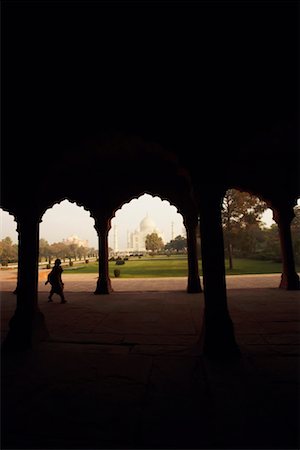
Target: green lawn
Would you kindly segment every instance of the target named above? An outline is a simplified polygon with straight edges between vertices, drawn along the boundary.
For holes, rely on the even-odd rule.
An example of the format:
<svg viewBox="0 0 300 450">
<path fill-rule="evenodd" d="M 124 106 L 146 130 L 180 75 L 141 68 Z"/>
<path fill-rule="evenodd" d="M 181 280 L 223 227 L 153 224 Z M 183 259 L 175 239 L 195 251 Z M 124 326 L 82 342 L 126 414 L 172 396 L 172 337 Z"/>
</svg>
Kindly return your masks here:
<svg viewBox="0 0 300 450">
<path fill-rule="evenodd" d="M 118 265 L 113 261 L 109 262 L 109 269 L 110 277 L 114 278 L 114 269 L 119 269 L 121 273 L 121 278 L 158 277 L 180 277 L 187 276 L 188 272 L 187 258 L 181 256 L 177 257 L 146 257 L 139 259 L 130 259 L 123 265 Z M 281 273 L 282 269 L 282 264 L 270 261 L 265 261 L 245 259 L 237 259 L 233 260 L 234 268 L 231 272 L 228 268 L 228 261 L 226 261 L 226 272 L 228 275 L 233 274 L 258 274 Z M 98 273 L 98 263 L 90 263 L 69 267 L 64 267 L 64 273 Z M 200 276 L 202 273 L 202 264 L 199 260 L 199 264 Z M 300 271 L 300 266 L 296 268 Z"/>
</svg>

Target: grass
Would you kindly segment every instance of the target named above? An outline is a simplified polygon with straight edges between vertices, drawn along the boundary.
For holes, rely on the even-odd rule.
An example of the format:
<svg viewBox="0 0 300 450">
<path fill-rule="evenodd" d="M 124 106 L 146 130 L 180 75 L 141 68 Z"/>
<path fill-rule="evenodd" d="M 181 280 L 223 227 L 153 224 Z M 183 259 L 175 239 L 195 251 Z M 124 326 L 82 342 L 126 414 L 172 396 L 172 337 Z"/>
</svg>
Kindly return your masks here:
<svg viewBox="0 0 300 450">
<path fill-rule="evenodd" d="M 188 273 L 187 257 L 178 256 L 180 257 L 146 257 L 139 259 L 131 258 L 122 265 L 118 265 L 113 261 L 109 261 L 109 271 L 110 277 L 114 278 L 114 269 L 119 269 L 121 273 L 121 278 L 137 278 L 172 277 L 186 277 Z M 234 259 L 233 263 L 234 267 L 231 271 L 228 268 L 228 261 L 225 261 L 226 275 L 255 274 L 282 273 L 282 264 L 271 261 L 267 261 L 244 259 Z M 98 263 L 90 263 L 64 268 L 64 273 L 98 273 Z M 199 270 L 201 276 L 202 274 L 202 262 L 199 260 Z M 300 270 L 299 266 L 296 270 Z"/>
</svg>

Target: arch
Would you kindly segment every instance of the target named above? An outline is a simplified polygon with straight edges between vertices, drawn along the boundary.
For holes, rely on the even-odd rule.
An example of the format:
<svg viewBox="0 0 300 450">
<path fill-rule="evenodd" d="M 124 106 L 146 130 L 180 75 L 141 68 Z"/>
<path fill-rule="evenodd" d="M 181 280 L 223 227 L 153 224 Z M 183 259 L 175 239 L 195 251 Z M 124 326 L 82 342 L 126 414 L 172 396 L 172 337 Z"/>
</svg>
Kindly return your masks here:
<svg viewBox="0 0 300 450">
<path fill-rule="evenodd" d="M 294 215 L 293 208 L 288 206 L 290 202 L 282 203 L 281 199 L 275 199 L 265 201 L 266 197 L 262 195 L 257 195 L 257 190 L 255 196 L 259 201 L 252 205 L 249 203 L 249 209 L 244 212 L 240 207 L 237 201 L 234 200 L 234 192 L 246 193 L 252 198 L 254 198 L 253 191 L 248 191 L 239 187 L 238 189 L 228 189 L 223 198 L 223 229 L 225 244 L 225 253 L 228 259 L 228 268 L 231 273 L 234 269 L 232 261 L 233 259 L 233 240 L 237 242 L 235 248 L 240 250 L 236 254 L 236 258 L 250 258 L 255 261 L 260 265 L 264 264 L 264 261 L 270 261 L 265 270 L 269 273 L 271 272 L 278 273 L 282 272 L 282 280 L 279 287 L 285 286 L 288 289 L 295 289 L 299 284 L 297 273 L 296 275 L 291 238 L 290 224 Z M 265 211 L 269 211 L 269 228 L 263 225 L 266 225 L 261 220 Z M 227 196 L 228 192 L 231 197 L 231 205 L 226 197 Z M 249 273 L 253 272 L 253 268 L 249 268 Z M 257 269 L 259 274 L 263 267 Z M 241 196 L 239 202 L 243 201 Z M 272 210 L 272 219 L 270 216 Z"/>
<path fill-rule="evenodd" d="M 122 214 L 122 208 L 123 210 L 123 215 L 126 214 L 126 209 L 137 207 L 142 208 L 141 214 L 135 214 L 136 218 L 134 222 L 130 225 L 130 230 L 133 231 L 136 227 L 137 229 L 139 222 L 141 226 L 145 225 L 151 225 L 149 221 L 152 221 L 153 228 L 157 227 L 157 220 L 153 222 L 153 215 L 156 213 L 151 213 L 150 209 L 155 207 L 155 206 L 160 208 L 161 213 L 163 213 L 163 209 L 169 208 L 175 209 L 174 213 L 180 215 L 182 218 L 182 226 L 184 226 L 184 219 L 182 214 L 179 208 L 167 198 L 156 194 L 154 195 L 149 191 L 145 191 L 140 194 L 136 194 L 127 201 L 125 201 L 121 204 L 119 208 L 115 209 L 113 217 L 111 218 L 112 222 L 116 222 L 118 214 Z M 170 235 L 171 225 L 171 220 L 170 222 L 170 230 L 166 230 L 167 224 L 164 225 L 164 230 L 161 230 L 162 226 L 158 227 L 160 231 L 164 231 L 164 241 L 165 243 L 170 241 L 172 236 Z M 170 238 L 166 242 L 166 231 Z M 130 216 L 129 212 L 127 212 L 128 220 Z M 124 244 L 122 250 L 125 251 Z M 156 201 L 157 205 L 152 204 Z M 157 212 L 156 214 L 157 218 L 158 216 Z M 110 233 L 111 235 L 112 231 L 111 229 Z"/>
<path fill-rule="evenodd" d="M 124 201 L 121 207 L 114 210 L 114 215 L 112 222 L 116 219 L 117 213 L 125 206 L 130 207 L 130 204 L 136 200 L 136 204 L 131 206 L 137 208 L 137 202 L 145 200 L 152 202 L 159 199 L 162 208 L 159 214 L 163 214 L 163 202 L 167 202 L 166 207 L 175 208 L 175 214 L 181 215 L 181 222 L 180 226 L 186 229 L 184 233 L 180 232 L 172 236 L 172 220 L 169 218 L 169 238 L 166 240 L 166 222 L 163 230 L 161 225 L 156 226 L 157 222 L 154 223 L 151 219 L 151 211 L 150 206 L 143 205 L 143 210 L 139 215 L 135 214 L 135 223 L 131 222 L 131 230 L 123 230 L 123 252 L 121 252 L 122 248 L 118 249 L 119 251 L 114 253 L 114 256 L 126 255 L 128 257 L 135 255 L 147 255 L 148 251 L 146 250 L 144 241 L 147 234 L 151 234 L 152 229 L 164 240 L 164 244 L 170 243 L 176 236 L 184 234 L 186 241 L 186 251 L 187 258 L 186 275 L 188 279 L 188 292 L 202 292 L 199 274 L 199 265 L 196 248 L 197 244 L 196 228 L 198 224 L 198 214 L 195 207 L 192 221 L 190 216 L 184 215 L 180 209 L 175 206 L 175 204 L 171 204 L 169 196 L 163 198 L 159 195 L 152 195 L 148 190 L 134 196 L 128 201 Z M 110 242 L 117 239 L 117 232 L 115 227 L 110 232 Z M 167 261 L 171 264 L 169 257 L 174 258 L 170 252 L 164 253 Z M 147 225 L 147 231 L 142 227 Z M 178 260 L 179 264 L 184 262 Z M 159 216 L 157 215 L 157 219 L 159 222 Z M 137 227 L 140 222 L 140 228 Z M 149 217 L 146 216 L 149 212 Z"/>
<path fill-rule="evenodd" d="M 90 209 L 85 202 L 82 201 L 65 195 L 66 196 L 60 196 L 54 199 L 55 198 L 48 199 L 47 204 L 43 205 L 43 207 L 40 213 L 40 219 L 41 223 L 43 220 L 42 218 L 48 210 L 52 209 L 55 205 L 59 205 L 63 202 L 66 201 L 70 203 L 71 204 L 76 204 L 79 208 L 83 208 L 85 211 L 89 212 L 91 217 L 93 217 Z"/>
<path fill-rule="evenodd" d="M 300 196 L 297 200 L 297 204 L 293 207 L 294 212 L 294 216 L 291 222 L 291 229 L 292 241 L 293 245 L 295 262 L 296 266 L 296 270 L 299 275 L 300 269 Z"/>
<path fill-rule="evenodd" d="M 0 238 L 1 243 L 0 256 L 0 267 L 6 267 L 15 268 L 17 264 L 18 260 L 18 233 L 16 217 L 7 210 L 0 208 L 1 235 Z"/>
<path fill-rule="evenodd" d="M 91 253 L 98 254 L 98 239 L 95 227 L 95 222 L 91 213 L 85 206 L 75 201 L 68 198 L 64 198 L 52 204 L 44 213 L 40 221 L 40 237 L 39 258 L 40 264 L 43 258 L 49 269 L 53 258 L 61 258 L 64 262 L 68 260 L 70 265 L 77 262 L 78 257 L 80 262 L 83 256 L 85 261 Z M 64 227 L 60 232 L 56 230 L 57 226 Z M 90 213 L 89 217 L 84 213 Z M 52 208 L 56 207 L 56 211 Z M 93 252 L 90 250 L 94 248 Z"/>
<path fill-rule="evenodd" d="M 16 239 L 17 241 L 17 219 L 16 214 L 9 209 L 7 209 L 0 207 L 0 211 L 1 233 L 1 239 L 4 237 L 8 236 Z M 15 223 L 16 225 L 13 224 Z"/>
<path fill-rule="evenodd" d="M 257 245 L 262 238 L 263 230 L 261 219 L 264 212 L 267 208 L 267 204 L 263 198 L 244 188 L 239 187 L 227 189 L 223 197 L 222 204 L 222 216 L 224 240 L 224 244 L 225 256 L 228 261 L 228 273 L 234 273 L 234 269 L 233 258 L 239 259 L 242 258 L 252 258 L 259 257 L 257 251 Z"/>
</svg>

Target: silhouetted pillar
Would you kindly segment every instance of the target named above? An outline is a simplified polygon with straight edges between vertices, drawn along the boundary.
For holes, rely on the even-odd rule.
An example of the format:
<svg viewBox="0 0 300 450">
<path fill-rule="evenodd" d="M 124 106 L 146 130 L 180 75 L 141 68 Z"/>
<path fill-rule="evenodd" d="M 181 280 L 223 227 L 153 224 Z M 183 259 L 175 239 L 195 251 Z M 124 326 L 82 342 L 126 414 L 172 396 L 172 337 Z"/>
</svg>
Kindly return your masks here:
<svg viewBox="0 0 300 450">
<path fill-rule="evenodd" d="M 207 197 L 200 203 L 200 219 L 201 241 L 204 295 L 205 303 L 204 318 L 201 341 L 203 352 L 207 357 L 218 358 L 239 357 L 240 352 L 235 340 L 233 324 L 228 311 L 225 272 L 224 249 L 223 235 L 221 215 L 221 195 L 216 195 Z"/>
<path fill-rule="evenodd" d="M 3 344 L 3 348 L 24 349 L 32 347 L 34 343 L 39 341 L 48 337 L 48 332 L 45 323 L 44 316 L 40 311 L 38 307 L 38 266 L 39 244 L 39 221 L 29 214 L 18 221 L 19 243 L 18 270 L 17 301 L 17 306 L 14 315 L 10 321 L 8 334 Z"/>
<path fill-rule="evenodd" d="M 103 218 L 99 218 L 95 220 L 95 228 L 98 234 L 99 244 L 99 254 L 98 258 L 99 264 L 99 275 L 95 292 L 93 293 L 97 295 L 108 294 L 113 290 L 111 285 L 111 281 L 109 275 L 109 269 L 108 260 L 109 256 L 108 251 L 108 234 L 111 227 L 111 223 L 110 219 Z"/>
<path fill-rule="evenodd" d="M 279 287 L 284 289 L 291 290 L 299 290 L 300 288 L 299 277 L 295 269 L 295 265 L 293 248 L 291 232 L 291 222 L 295 216 L 293 208 L 288 205 L 277 207 L 273 208 L 273 218 L 278 226 L 281 248 L 282 261 L 283 267 L 283 271 L 281 277 L 281 281 Z"/>
<path fill-rule="evenodd" d="M 188 280 L 187 293 L 198 293 L 202 291 L 199 274 L 198 260 L 197 249 L 197 242 L 196 229 L 198 225 L 198 218 L 196 214 L 193 216 L 189 215 L 184 218 L 184 223 L 186 228 L 187 236 L 188 258 Z"/>
<path fill-rule="evenodd" d="M 18 261 L 20 257 L 20 235 L 19 224 L 17 223 L 18 242 Z M 19 265 L 18 263 L 17 274 L 17 281 L 15 290 L 12 292 L 15 294 L 17 294 L 18 290 L 19 282 Z"/>
</svg>

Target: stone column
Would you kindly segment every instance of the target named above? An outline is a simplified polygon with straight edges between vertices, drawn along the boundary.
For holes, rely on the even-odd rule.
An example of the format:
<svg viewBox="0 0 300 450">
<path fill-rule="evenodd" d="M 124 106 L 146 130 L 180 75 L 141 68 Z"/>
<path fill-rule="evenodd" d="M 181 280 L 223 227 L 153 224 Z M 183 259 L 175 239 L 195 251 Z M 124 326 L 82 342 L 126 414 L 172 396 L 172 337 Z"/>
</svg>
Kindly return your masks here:
<svg viewBox="0 0 300 450">
<path fill-rule="evenodd" d="M 101 295 L 108 294 L 113 291 L 109 275 L 108 256 L 108 234 L 111 227 L 111 220 L 104 217 L 100 217 L 95 219 L 95 228 L 97 232 L 99 241 L 99 254 L 98 258 L 99 264 L 99 276 L 97 281 L 97 285 L 94 294 Z"/>
<path fill-rule="evenodd" d="M 184 217 L 184 223 L 186 228 L 187 236 L 188 260 L 188 278 L 187 293 L 197 293 L 202 292 L 201 284 L 200 282 L 198 262 L 197 247 L 196 229 L 198 225 L 198 219 L 197 214 L 193 215 L 189 215 Z"/>
<path fill-rule="evenodd" d="M 20 241 L 20 232 L 19 225 L 17 222 L 17 230 L 16 230 L 18 234 L 18 261 L 20 258 L 20 246 L 21 248 Z M 17 281 L 15 290 L 12 292 L 17 295 L 19 283 L 19 265 L 18 263 L 17 274 Z"/>
<path fill-rule="evenodd" d="M 221 207 L 222 195 L 213 194 L 215 195 L 206 196 L 201 202 L 200 207 L 200 219 L 201 241 L 203 276 L 204 296 L 205 302 L 204 319 L 201 340 L 201 344 L 204 355 L 211 358 L 231 358 L 239 357 L 240 352 L 235 340 L 233 324 L 228 311 L 225 272 L 224 248 L 223 233 L 221 215 Z"/>
<path fill-rule="evenodd" d="M 39 220 L 31 216 L 29 211 L 27 215 L 18 220 L 19 243 L 18 264 L 18 283 L 16 292 L 17 296 L 17 306 L 14 315 L 10 321 L 8 334 L 3 344 L 4 349 L 27 349 L 32 347 L 35 343 L 48 337 L 48 332 L 45 323 L 44 315 L 40 311 L 38 307 L 38 267 L 39 245 Z"/>
<path fill-rule="evenodd" d="M 283 270 L 281 277 L 281 281 L 279 287 L 280 288 L 288 290 L 299 290 L 300 288 L 299 277 L 295 269 L 295 265 L 291 232 L 291 222 L 295 216 L 294 211 L 292 206 L 288 205 L 273 207 L 273 220 L 277 223 L 278 227 L 279 235 L 280 239 Z"/>
</svg>

